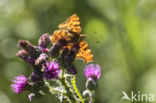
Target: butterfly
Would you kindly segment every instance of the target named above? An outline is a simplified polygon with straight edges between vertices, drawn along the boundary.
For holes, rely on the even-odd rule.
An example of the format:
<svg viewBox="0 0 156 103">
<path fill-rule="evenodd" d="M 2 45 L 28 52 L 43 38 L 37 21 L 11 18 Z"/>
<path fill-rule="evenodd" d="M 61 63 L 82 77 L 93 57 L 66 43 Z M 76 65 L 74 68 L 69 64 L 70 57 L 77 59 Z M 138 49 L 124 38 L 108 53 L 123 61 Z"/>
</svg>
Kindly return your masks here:
<svg viewBox="0 0 156 103">
<path fill-rule="evenodd" d="M 73 15 L 69 17 L 66 21 L 58 26 L 59 28 L 59 30 L 54 31 L 53 35 L 51 36 L 51 40 L 53 44 L 60 42 L 62 40 L 63 40 L 67 43 L 62 47 L 64 48 L 68 48 L 69 50 L 76 44 L 80 45 L 79 46 L 79 48 L 76 54 L 76 58 L 83 59 L 85 62 L 86 63 L 92 62 L 94 57 L 93 56 L 92 52 L 88 45 L 84 39 L 86 36 L 82 34 L 81 33 L 80 19 L 79 18 L 76 14 L 73 14 Z"/>
</svg>

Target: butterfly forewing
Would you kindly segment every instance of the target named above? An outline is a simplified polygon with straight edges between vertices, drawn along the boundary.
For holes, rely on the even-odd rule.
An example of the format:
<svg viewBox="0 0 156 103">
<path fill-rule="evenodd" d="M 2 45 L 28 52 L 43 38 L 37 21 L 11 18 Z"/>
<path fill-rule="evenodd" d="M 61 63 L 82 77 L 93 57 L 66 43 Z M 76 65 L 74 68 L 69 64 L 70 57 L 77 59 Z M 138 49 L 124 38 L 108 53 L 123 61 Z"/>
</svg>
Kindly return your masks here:
<svg viewBox="0 0 156 103">
<path fill-rule="evenodd" d="M 81 29 L 79 17 L 75 14 L 71 16 L 65 21 L 65 22 L 59 25 L 60 30 L 61 29 L 65 29 L 75 33 L 77 33 L 77 35 L 80 35 Z"/>
</svg>

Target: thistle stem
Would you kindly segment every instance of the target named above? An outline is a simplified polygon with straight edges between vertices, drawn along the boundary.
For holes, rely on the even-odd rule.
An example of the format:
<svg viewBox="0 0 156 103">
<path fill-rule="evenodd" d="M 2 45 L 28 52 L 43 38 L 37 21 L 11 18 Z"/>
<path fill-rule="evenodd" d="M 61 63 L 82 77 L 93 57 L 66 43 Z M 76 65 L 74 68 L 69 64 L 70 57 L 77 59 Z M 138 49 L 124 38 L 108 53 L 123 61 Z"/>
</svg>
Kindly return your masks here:
<svg viewBox="0 0 156 103">
<path fill-rule="evenodd" d="M 66 94 L 72 103 L 76 103 L 76 100 L 73 96 L 73 94 L 70 90 L 70 89 L 67 84 L 65 80 L 65 78 L 61 78 L 63 79 L 60 81 L 62 81 L 62 85 L 63 85 L 67 93 Z"/>
<path fill-rule="evenodd" d="M 70 86 L 69 88 L 68 84 L 65 79 L 64 74 L 64 69 L 62 69 L 62 77 L 61 82 L 63 87 L 64 86 L 65 91 L 66 89 L 66 95 L 70 100 L 72 103 L 76 103 L 76 99 L 74 98 L 73 94 L 70 90 Z"/>
<path fill-rule="evenodd" d="M 76 85 L 76 78 L 77 77 L 73 76 L 72 83 L 73 88 L 79 98 L 81 102 L 82 103 L 84 103 L 84 100 L 81 95 Z"/>
<path fill-rule="evenodd" d="M 45 80 L 44 79 L 45 84 L 49 90 L 48 93 L 51 94 L 58 93 L 62 93 L 64 96 L 65 93 L 59 90 L 57 90 L 50 85 L 49 82 L 48 82 Z"/>
</svg>

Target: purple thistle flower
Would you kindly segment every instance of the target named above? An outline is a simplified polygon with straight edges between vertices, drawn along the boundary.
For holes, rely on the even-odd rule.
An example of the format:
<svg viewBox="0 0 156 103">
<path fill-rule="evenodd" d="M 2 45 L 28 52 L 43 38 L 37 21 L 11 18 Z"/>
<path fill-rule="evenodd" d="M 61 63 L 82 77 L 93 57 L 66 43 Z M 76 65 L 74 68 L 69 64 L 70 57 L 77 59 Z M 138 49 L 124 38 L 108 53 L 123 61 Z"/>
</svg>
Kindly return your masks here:
<svg viewBox="0 0 156 103">
<path fill-rule="evenodd" d="M 43 48 L 42 51 L 43 52 L 45 53 L 49 52 L 48 48 Z"/>
<path fill-rule="evenodd" d="M 18 93 L 18 94 L 22 92 L 22 90 L 24 90 L 26 86 L 28 83 L 28 82 L 27 78 L 23 75 L 17 77 L 15 77 L 13 81 L 12 80 L 13 84 L 11 84 L 11 89 L 12 87 L 13 92 Z"/>
<path fill-rule="evenodd" d="M 59 69 L 59 64 L 56 62 L 46 62 L 44 72 L 44 77 L 47 79 L 58 79 L 59 77 L 59 75 L 61 71 Z"/>
<path fill-rule="evenodd" d="M 97 80 L 100 78 L 101 72 L 100 71 L 101 67 L 97 64 L 98 65 L 91 64 L 85 67 L 85 75 L 87 79 L 88 80 L 98 79 Z"/>
</svg>

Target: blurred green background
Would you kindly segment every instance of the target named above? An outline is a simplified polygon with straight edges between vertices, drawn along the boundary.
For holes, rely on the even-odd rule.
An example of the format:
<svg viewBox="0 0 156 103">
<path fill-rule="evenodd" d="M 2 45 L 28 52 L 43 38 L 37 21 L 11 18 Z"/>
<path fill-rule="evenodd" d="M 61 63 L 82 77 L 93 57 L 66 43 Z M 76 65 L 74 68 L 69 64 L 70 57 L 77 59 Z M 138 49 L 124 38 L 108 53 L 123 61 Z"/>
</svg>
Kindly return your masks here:
<svg viewBox="0 0 156 103">
<path fill-rule="evenodd" d="M 17 47 L 17 43 L 19 39 L 23 39 L 28 40 L 37 46 L 39 36 L 44 33 L 48 33 L 52 34 L 56 30 L 58 29 L 58 25 L 66 20 L 66 18 L 70 16 L 75 13 L 79 15 L 82 27 L 82 33 L 87 35 L 87 41 L 94 54 L 95 58 L 94 64 L 98 63 L 102 67 L 102 71 L 98 89 L 96 91 L 96 103 L 121 103 L 122 91 L 124 91 L 130 95 L 131 91 L 144 93 L 149 94 L 156 94 L 156 0 L 0 0 L 0 66 L 0 103 L 28 103 L 28 94 L 31 92 L 24 92 L 21 94 L 16 94 L 12 92 L 10 87 L 11 81 L 13 77 L 19 74 L 24 74 L 27 76 L 29 76 L 31 72 L 29 65 L 20 60 L 16 57 L 16 53 L 19 49 Z M 85 64 L 80 60 L 76 60 L 75 63 L 78 70 L 77 79 L 77 83 L 78 87 L 81 92 L 85 89 L 85 77 L 83 71 Z M 56 103 L 56 98 L 49 96 L 45 96 L 33 100 L 32 103 Z M 125 99 L 122 103 L 132 103 L 126 100 Z M 156 99 L 155 102 L 151 103 L 156 103 Z"/>
</svg>

